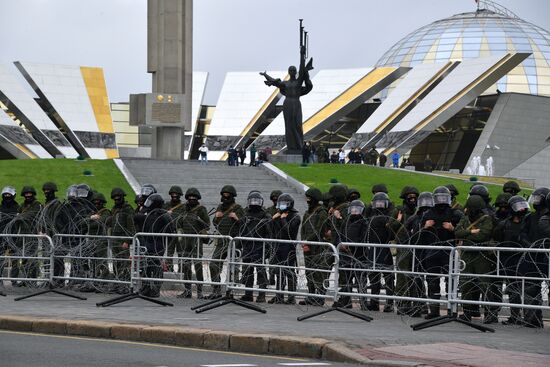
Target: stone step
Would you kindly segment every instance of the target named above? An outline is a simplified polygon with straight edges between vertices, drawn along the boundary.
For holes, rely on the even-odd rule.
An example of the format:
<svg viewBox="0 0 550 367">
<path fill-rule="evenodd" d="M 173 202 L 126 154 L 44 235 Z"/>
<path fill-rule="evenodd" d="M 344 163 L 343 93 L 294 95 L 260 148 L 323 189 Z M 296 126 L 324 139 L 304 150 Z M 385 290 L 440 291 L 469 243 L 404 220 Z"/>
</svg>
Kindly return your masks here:
<svg viewBox="0 0 550 367">
<path fill-rule="evenodd" d="M 236 202 L 246 207 L 246 199 L 250 191 L 257 190 L 264 196 L 265 206 L 270 206 L 269 195 L 272 191 L 277 189 L 290 194 L 295 198 L 295 206 L 302 214 L 306 206 L 304 197 L 293 188 L 284 182 L 278 180 L 259 167 L 251 167 L 247 166 L 231 167 L 225 162 L 210 162 L 205 167 L 194 161 L 164 161 L 145 159 L 124 159 L 123 161 L 140 185 L 147 183 L 153 184 L 165 199 L 169 199 L 168 192 L 172 185 L 180 185 L 184 192 L 190 187 L 196 187 L 201 193 L 201 203 L 208 209 L 216 207 L 220 201 L 220 189 L 227 184 L 234 185 L 238 193 Z"/>
</svg>

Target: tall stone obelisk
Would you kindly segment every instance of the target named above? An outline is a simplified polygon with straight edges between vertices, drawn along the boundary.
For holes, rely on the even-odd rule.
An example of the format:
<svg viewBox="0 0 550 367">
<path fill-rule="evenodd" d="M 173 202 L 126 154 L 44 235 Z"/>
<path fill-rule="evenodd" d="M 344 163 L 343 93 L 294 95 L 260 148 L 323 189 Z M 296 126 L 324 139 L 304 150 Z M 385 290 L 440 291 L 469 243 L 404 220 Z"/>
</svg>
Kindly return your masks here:
<svg viewBox="0 0 550 367">
<path fill-rule="evenodd" d="M 192 0 L 148 0 L 148 48 L 147 69 L 152 75 L 152 92 L 159 94 L 158 98 L 171 99 L 173 95 L 177 95 L 182 108 L 182 121 L 176 126 L 158 126 L 153 128 L 151 157 L 155 159 L 174 160 L 180 160 L 184 158 L 184 130 L 190 130 L 191 124 L 192 89 L 192 30 L 193 8 Z"/>
</svg>

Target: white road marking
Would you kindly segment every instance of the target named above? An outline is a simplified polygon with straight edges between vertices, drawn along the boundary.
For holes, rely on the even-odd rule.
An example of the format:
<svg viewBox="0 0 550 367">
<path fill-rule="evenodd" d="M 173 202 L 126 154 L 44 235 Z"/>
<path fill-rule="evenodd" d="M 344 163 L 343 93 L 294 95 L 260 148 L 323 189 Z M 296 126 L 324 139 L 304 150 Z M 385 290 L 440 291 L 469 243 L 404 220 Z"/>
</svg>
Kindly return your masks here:
<svg viewBox="0 0 550 367">
<path fill-rule="evenodd" d="M 259 365 L 253 364 L 218 364 L 214 365 L 201 365 L 201 367 L 256 367 Z"/>
</svg>

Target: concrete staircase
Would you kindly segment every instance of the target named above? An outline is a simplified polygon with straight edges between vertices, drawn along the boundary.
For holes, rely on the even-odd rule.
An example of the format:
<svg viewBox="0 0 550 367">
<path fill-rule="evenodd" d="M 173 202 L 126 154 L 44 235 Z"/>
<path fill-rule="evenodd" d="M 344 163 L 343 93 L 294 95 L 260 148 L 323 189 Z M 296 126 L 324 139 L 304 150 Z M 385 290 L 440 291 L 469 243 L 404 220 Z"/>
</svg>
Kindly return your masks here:
<svg viewBox="0 0 550 367">
<path fill-rule="evenodd" d="M 297 190 L 260 167 L 251 167 L 247 166 L 231 167 L 224 162 L 210 162 L 205 166 L 201 165 L 196 161 L 164 161 L 145 159 L 122 159 L 125 165 L 141 186 L 146 183 L 152 183 L 165 199 L 169 199 L 168 190 L 173 185 L 180 185 L 184 192 L 190 187 L 195 187 L 200 191 L 202 198 L 201 203 L 209 210 L 216 207 L 220 201 L 220 189 L 227 184 L 235 186 L 237 193 L 236 201 L 244 207 L 248 193 L 252 190 L 259 190 L 264 197 L 265 206 L 271 206 L 269 195 L 271 191 L 277 189 L 290 194 L 294 197 L 296 209 L 302 214 L 306 208 L 305 199 Z"/>
</svg>

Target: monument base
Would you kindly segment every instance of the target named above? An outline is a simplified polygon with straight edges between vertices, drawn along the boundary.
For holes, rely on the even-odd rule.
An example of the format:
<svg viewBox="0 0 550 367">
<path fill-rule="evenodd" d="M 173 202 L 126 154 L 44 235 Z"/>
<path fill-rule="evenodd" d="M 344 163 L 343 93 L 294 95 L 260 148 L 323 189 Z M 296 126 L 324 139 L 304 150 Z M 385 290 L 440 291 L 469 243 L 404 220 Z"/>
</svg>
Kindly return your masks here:
<svg viewBox="0 0 550 367">
<path fill-rule="evenodd" d="M 303 160 L 303 158 L 301 154 L 277 154 L 275 155 L 271 155 L 269 159 L 270 164 L 271 163 L 286 163 L 301 164 Z"/>
</svg>

